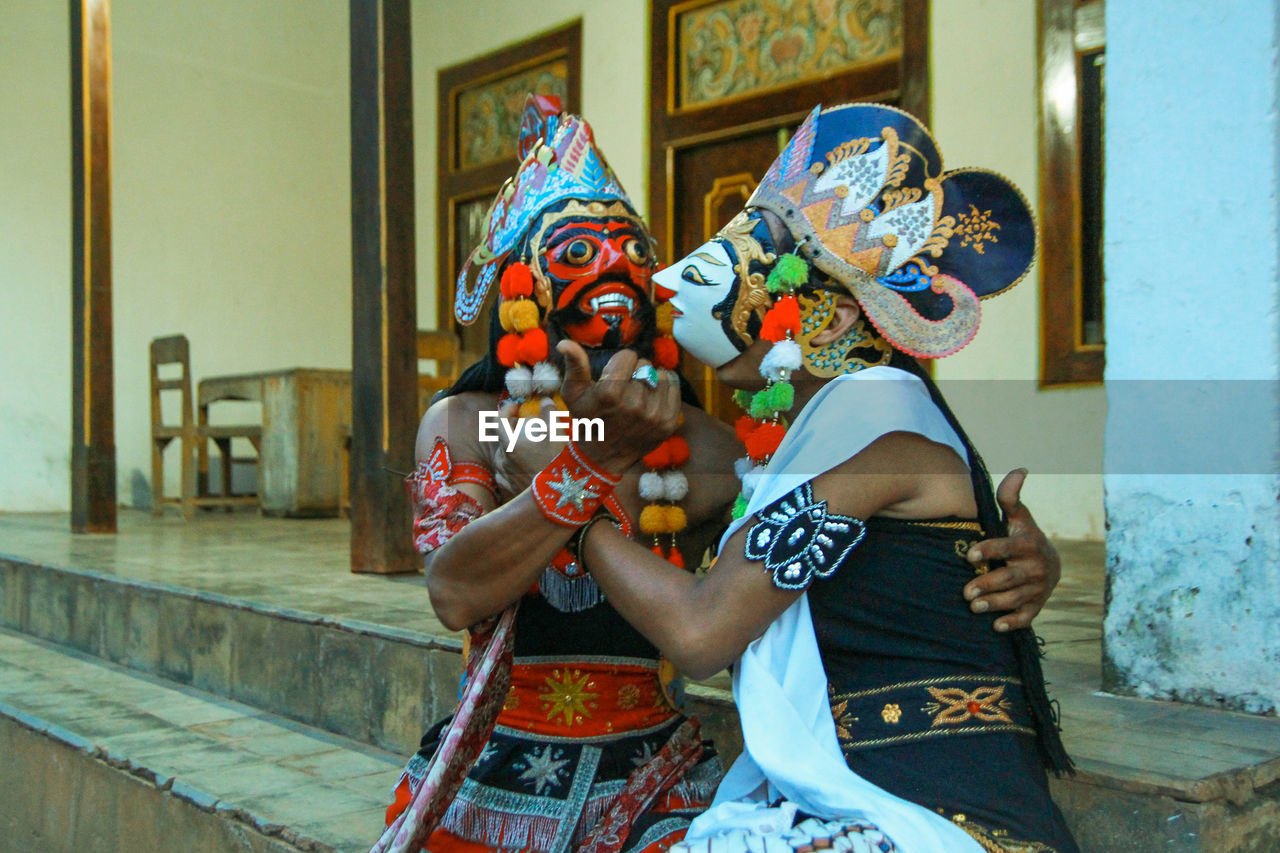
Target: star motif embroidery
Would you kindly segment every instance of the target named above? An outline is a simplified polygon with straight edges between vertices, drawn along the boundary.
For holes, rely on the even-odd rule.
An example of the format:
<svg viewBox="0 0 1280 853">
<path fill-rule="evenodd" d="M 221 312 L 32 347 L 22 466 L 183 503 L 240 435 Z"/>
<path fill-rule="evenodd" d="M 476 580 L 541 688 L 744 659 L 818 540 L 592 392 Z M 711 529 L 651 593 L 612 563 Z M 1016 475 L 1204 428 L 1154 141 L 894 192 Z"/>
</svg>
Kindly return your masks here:
<svg viewBox="0 0 1280 853">
<path fill-rule="evenodd" d="M 547 744 L 540 754 L 535 750 L 525 755 L 524 762 L 528 767 L 517 777 L 532 784 L 535 795 L 541 795 L 546 788 L 559 786 L 562 782 L 560 775 L 569 762 L 569 758 L 561 758 L 562 750 L 553 750 L 552 745 Z"/>
<path fill-rule="evenodd" d="M 572 503 L 576 511 L 583 512 L 586 499 L 595 500 L 600 496 L 594 489 L 588 488 L 586 484 L 590 481 L 591 477 L 589 473 L 583 475 L 580 479 L 572 476 L 567 469 L 562 472 L 561 480 L 557 481 L 548 481 L 547 486 L 559 494 L 556 506 L 557 510 Z"/>
<path fill-rule="evenodd" d="M 582 717 L 592 717 L 591 710 L 597 707 L 598 693 L 586 691 L 588 687 L 594 686 L 589 680 L 590 676 L 577 670 L 569 671 L 554 670 L 552 676 L 544 678 L 546 689 L 540 692 L 540 699 L 548 713 L 546 719 L 550 721 L 558 715 L 562 715 L 564 725 L 571 725 L 582 722 Z"/>
</svg>

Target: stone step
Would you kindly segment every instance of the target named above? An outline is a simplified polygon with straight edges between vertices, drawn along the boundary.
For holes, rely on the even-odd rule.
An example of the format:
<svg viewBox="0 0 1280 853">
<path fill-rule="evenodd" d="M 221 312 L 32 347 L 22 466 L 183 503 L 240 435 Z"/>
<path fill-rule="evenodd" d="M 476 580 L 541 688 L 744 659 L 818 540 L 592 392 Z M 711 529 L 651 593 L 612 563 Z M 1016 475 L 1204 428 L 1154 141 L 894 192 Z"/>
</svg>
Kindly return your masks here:
<svg viewBox="0 0 1280 853">
<path fill-rule="evenodd" d="M 391 789 L 403 764 L 402 756 L 269 714 L 253 707 L 182 687 L 8 631 L 0 631 L 0 812 L 0 850 L 59 850 L 366 851 L 378 835 Z"/>
<path fill-rule="evenodd" d="M 35 558 L 0 557 L 0 626 L 144 672 L 404 755 L 412 754 L 428 725 L 454 711 L 462 668 L 460 635 L 441 630 L 434 634 L 345 615 L 354 609 L 376 619 L 377 612 L 371 605 L 310 597 L 305 590 L 260 593 L 260 598 L 236 597 L 212 589 L 236 589 L 234 584 L 219 585 L 216 575 L 201 584 L 180 585 L 81 568 L 64 568 Z M 724 690 L 698 684 L 689 690 L 689 707 L 730 755 L 740 750 L 740 737 L 731 699 Z M 417 621 L 430 628 L 434 623 L 422 583 L 409 586 L 380 578 L 348 576 L 342 580 L 360 588 L 370 583 L 401 597 L 416 600 L 423 614 Z M 329 614 L 299 608 L 303 606 L 334 606 Z"/>
</svg>

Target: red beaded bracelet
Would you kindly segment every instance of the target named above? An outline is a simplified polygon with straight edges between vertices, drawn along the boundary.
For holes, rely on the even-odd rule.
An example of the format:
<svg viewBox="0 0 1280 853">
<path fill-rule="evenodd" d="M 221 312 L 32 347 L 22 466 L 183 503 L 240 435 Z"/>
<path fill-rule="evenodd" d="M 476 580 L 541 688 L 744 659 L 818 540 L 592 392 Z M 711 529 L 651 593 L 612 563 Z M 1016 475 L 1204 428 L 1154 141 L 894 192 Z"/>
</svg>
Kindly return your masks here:
<svg viewBox="0 0 1280 853">
<path fill-rule="evenodd" d="M 551 521 L 566 527 L 579 527 L 592 517 L 603 500 L 610 494 L 621 479 L 596 468 L 571 440 L 557 457 L 533 478 L 531 488 L 534 499 L 542 513 Z"/>
</svg>

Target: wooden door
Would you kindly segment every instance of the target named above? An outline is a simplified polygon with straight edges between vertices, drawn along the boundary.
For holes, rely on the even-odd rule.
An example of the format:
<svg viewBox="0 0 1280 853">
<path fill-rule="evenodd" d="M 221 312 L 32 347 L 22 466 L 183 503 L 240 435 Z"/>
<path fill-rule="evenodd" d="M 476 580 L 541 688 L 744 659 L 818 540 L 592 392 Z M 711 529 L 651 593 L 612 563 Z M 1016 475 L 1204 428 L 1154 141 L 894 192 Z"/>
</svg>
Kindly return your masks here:
<svg viewBox="0 0 1280 853">
<path fill-rule="evenodd" d="M 927 58 L 928 0 L 652 0 L 650 186 L 649 219 L 664 261 L 675 261 L 712 236 L 738 211 L 805 115 L 816 105 L 868 100 L 901 105 L 928 123 Z M 712 414 L 730 423 L 741 413 L 715 379 L 714 372 L 687 356 L 681 366 Z"/>
</svg>

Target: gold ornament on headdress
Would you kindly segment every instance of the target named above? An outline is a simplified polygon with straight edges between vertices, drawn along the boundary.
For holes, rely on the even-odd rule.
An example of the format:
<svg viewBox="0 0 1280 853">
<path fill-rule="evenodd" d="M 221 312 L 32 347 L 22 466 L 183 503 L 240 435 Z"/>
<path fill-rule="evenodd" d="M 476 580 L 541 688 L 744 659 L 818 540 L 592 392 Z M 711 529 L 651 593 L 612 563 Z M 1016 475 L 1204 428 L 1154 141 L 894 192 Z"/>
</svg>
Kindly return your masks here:
<svg viewBox="0 0 1280 853">
<path fill-rule="evenodd" d="M 801 315 L 801 331 L 797 338 L 808 371 L 816 376 L 827 378 L 853 372 L 864 368 L 887 364 L 892 356 L 892 347 L 884 338 L 873 333 L 868 327 L 866 318 L 862 315 L 841 337 L 822 345 L 814 345 L 811 340 L 829 326 L 835 315 L 837 295 L 829 291 L 797 294 Z M 868 350 L 874 352 L 877 357 L 870 359 L 860 354 Z"/>
<path fill-rule="evenodd" d="M 772 304 L 772 298 L 766 286 L 766 273 L 750 270 L 752 260 L 759 261 L 767 270 L 778 259 L 775 253 L 766 251 L 759 241 L 752 234 L 756 224 L 749 216 L 747 210 L 742 210 L 715 235 L 731 245 L 738 260 L 737 272 L 740 283 L 740 291 L 731 316 L 731 325 L 743 341 L 750 342 L 747 330 L 748 320 L 752 313 Z"/>
</svg>

